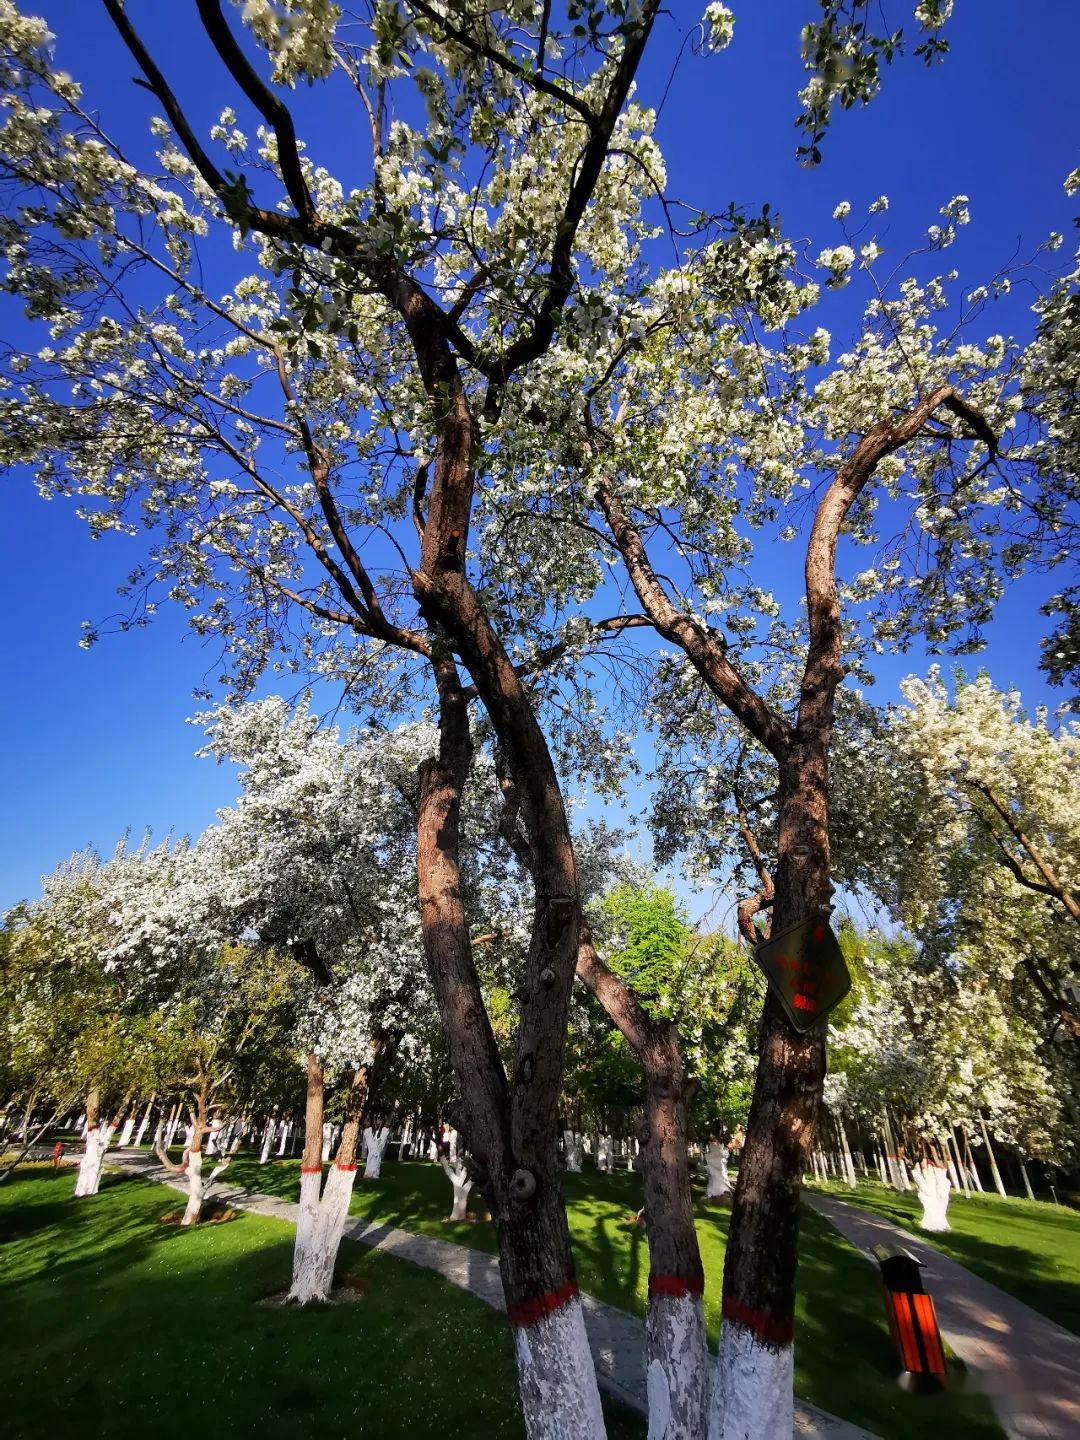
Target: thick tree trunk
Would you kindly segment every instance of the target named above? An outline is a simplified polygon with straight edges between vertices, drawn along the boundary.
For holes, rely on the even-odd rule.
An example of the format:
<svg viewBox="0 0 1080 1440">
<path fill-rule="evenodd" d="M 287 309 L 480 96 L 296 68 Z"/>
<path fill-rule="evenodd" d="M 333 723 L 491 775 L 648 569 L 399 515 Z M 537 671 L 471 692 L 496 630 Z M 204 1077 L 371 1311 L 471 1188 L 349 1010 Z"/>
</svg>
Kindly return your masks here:
<svg viewBox="0 0 1080 1440">
<path fill-rule="evenodd" d="M 496 1228 L 507 1313 L 514 1330 L 525 1428 L 530 1440 L 597 1439 L 605 1434 L 597 1386 L 576 1284 L 564 1207 L 558 1184 L 556 1135 L 569 997 L 576 962 L 579 916 L 573 857 L 554 770 L 520 684 L 494 639 L 472 632 L 470 664 L 502 742 L 515 754 L 515 776 L 529 794 L 533 843 L 544 851 L 536 870 L 534 928 L 525 974 L 514 1079 L 508 1080 L 490 1024 L 472 956 L 460 874 L 460 801 L 472 754 L 467 713 L 455 666 L 445 659 L 434 663 L 440 698 L 439 755 L 421 765 L 418 819 L 418 871 L 425 952 L 461 1097 L 460 1127 L 483 1173 L 482 1182 Z"/>
<path fill-rule="evenodd" d="M 951 1185 L 946 1168 L 923 1158 L 913 1168 L 913 1175 L 916 1192 L 922 1207 L 922 1214 L 919 1222 L 920 1228 L 932 1232 L 944 1232 L 950 1229 L 947 1216 Z"/>
<path fill-rule="evenodd" d="M 761 1050 L 735 1192 L 725 1261 L 721 1339 L 710 1413 L 709 1440 L 790 1440 L 793 1426 L 793 1343 L 800 1190 L 815 1133 L 825 1074 L 825 1042 L 821 1027 L 801 1036 L 791 1027 L 771 991 L 766 997 L 761 1024 Z M 827 917 L 832 891 L 829 868 L 827 749 L 818 734 L 814 743 L 794 744 L 780 772 L 778 807 L 778 861 L 773 899 L 772 934 L 777 935 L 814 916 Z"/>
<path fill-rule="evenodd" d="M 200 1220 L 205 1193 L 205 1187 L 202 1170 L 203 1156 L 200 1137 L 199 1148 L 188 1149 L 184 1163 L 184 1168 L 188 1185 L 188 1196 L 183 1216 L 180 1223 L 184 1227 L 196 1226 Z"/>
<path fill-rule="evenodd" d="M 709 1363 L 703 1305 L 704 1276 L 694 1223 L 687 1142 L 686 1083 L 672 1026 L 667 1049 L 652 1057 L 646 1075 L 646 1105 L 642 1128 L 644 1209 L 649 1246 L 650 1275 L 646 1325 L 646 1353 L 650 1440 L 699 1440 L 706 1430 L 709 1396 Z"/>
</svg>

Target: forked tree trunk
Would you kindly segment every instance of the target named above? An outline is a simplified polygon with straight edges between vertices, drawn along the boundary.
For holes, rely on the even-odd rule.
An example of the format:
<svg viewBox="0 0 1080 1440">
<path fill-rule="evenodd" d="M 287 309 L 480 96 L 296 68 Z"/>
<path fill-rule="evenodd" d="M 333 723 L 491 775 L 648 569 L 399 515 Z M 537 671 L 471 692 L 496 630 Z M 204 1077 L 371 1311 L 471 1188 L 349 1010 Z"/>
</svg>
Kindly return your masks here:
<svg viewBox="0 0 1080 1440">
<path fill-rule="evenodd" d="M 924 1158 L 915 1165 L 912 1172 L 916 1192 L 922 1207 L 922 1214 L 919 1223 L 921 1229 L 932 1232 L 944 1232 L 950 1229 L 947 1217 L 951 1186 L 946 1168 Z"/>
<path fill-rule="evenodd" d="M 87 1102 L 87 1120 L 83 1151 L 76 1179 L 74 1195 L 81 1198 L 98 1194 L 105 1156 L 128 1102 L 125 1100 L 120 1112 L 111 1119 L 101 1121 L 99 1092 L 95 1089 L 89 1094 Z"/>
<path fill-rule="evenodd" d="M 390 1131 L 390 1126 L 384 1126 L 380 1129 L 367 1128 L 364 1132 L 365 1162 L 364 1175 L 365 1181 L 379 1179 L 381 1174 L 381 1164 L 388 1140 Z"/>
<path fill-rule="evenodd" d="M 455 573 L 456 608 L 470 618 L 469 663 L 501 740 L 515 753 L 515 776 L 529 795 L 531 838 L 542 854 L 536 867 L 533 934 L 526 966 L 513 1079 L 507 1077 L 487 1013 L 471 950 L 460 870 L 460 807 L 472 753 L 467 711 L 455 664 L 447 658 L 433 661 L 440 702 L 438 755 L 421 765 L 417 837 L 419 891 L 425 951 L 461 1099 L 459 1127 L 483 1172 L 482 1182 L 499 1240 L 500 1272 L 515 1344 L 523 1416 L 528 1440 L 598 1440 L 605 1434 L 599 1394 L 574 1272 L 567 1221 L 558 1182 L 556 1138 L 568 1009 L 578 943 L 579 911 L 572 849 L 554 769 L 517 675 L 475 611 L 476 602 Z"/>
<path fill-rule="evenodd" d="M 323 1181 L 322 1174 L 323 1115 L 325 1088 L 324 1070 L 314 1052 L 309 1053 L 305 1127 L 305 1144 L 301 1169 L 301 1190 L 291 1286 L 286 1299 L 301 1305 L 330 1299 L 335 1269 L 356 1177 L 358 1140 L 376 1063 L 392 1054 L 398 1044 L 377 1031 L 373 1043 L 372 1063 L 359 1066 L 351 1078 L 337 1153 Z"/>
<path fill-rule="evenodd" d="M 467 1208 L 468 1198 L 472 1188 L 473 1182 L 463 1159 L 453 1166 L 448 1157 L 443 1157 L 442 1166 L 452 1185 L 453 1199 L 451 1212 L 448 1218 L 450 1222 L 463 1222 L 468 1219 Z"/>
</svg>

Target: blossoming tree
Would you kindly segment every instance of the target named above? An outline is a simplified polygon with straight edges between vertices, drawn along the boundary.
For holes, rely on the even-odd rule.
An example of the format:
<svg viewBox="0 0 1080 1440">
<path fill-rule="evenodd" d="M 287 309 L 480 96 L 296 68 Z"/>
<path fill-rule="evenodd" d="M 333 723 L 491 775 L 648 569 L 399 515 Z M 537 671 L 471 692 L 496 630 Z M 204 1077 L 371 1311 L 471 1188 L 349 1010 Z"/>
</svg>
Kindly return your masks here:
<svg viewBox="0 0 1080 1440">
<path fill-rule="evenodd" d="M 33 461 L 46 492 L 78 492 L 94 532 L 147 526 L 152 559 L 131 581 L 132 623 L 144 622 L 161 588 L 191 610 L 196 629 L 223 638 L 243 687 L 280 651 L 392 708 L 416 684 L 438 695 L 439 749 L 421 765 L 416 865 L 426 954 L 461 1092 L 463 1122 L 494 1216 L 530 1434 L 600 1433 L 602 1423 L 557 1184 L 558 1108 L 570 988 L 581 959 L 580 893 L 558 772 L 530 676 L 645 621 L 686 657 L 778 763 L 783 793 L 772 922 L 781 928 L 828 901 L 826 758 L 842 650 L 833 556 L 842 521 L 861 512 L 874 475 L 892 484 L 898 451 L 917 445 L 916 486 L 933 486 L 941 454 L 997 441 L 999 350 L 925 355 L 919 313 L 937 302 L 920 291 L 872 318 L 858 358 L 811 394 L 801 375 L 825 357 L 821 336 L 760 362 L 741 320 L 750 307 L 770 325 L 795 316 L 808 296 L 784 276 L 789 252 L 735 217 L 721 239 L 707 226 L 689 267 L 644 283 L 650 204 L 664 179 L 649 114 L 629 97 L 659 4 L 512 4 L 499 10 L 382 4 L 340 29 L 338 7 L 310 0 L 245 5 L 251 43 L 240 41 L 217 0 L 196 0 L 202 29 L 220 64 L 226 107 L 208 139 L 199 134 L 162 62 L 142 41 L 133 5 L 103 2 L 159 111 L 155 168 L 84 105 L 78 85 L 48 64 L 44 26 L 0 4 L 10 105 L 0 135 L 0 166 L 16 193 L 17 217 L 3 236 L 11 284 L 50 333 L 38 351 L 14 356 L 3 411 L 6 462 Z M 772 1008 L 728 1254 L 725 1336 L 713 1431 L 784 1436 L 789 1428 L 796 1177 L 820 1088 L 821 1039 L 796 1043 Z M 710 628 L 664 591 L 645 533 L 672 503 L 714 576 L 737 547 L 726 499 L 717 495 L 715 463 L 761 473 L 749 510 L 787 499 L 807 475 L 830 476 L 811 536 L 808 650 L 795 723 L 762 700 Z M 482 702 L 514 789 L 535 894 L 514 1065 L 503 1067 L 477 975 L 461 893 L 461 802 L 473 747 L 467 710 Z M 833 105 L 869 99 L 898 39 L 868 30 L 866 4 L 830 2 L 803 37 L 809 78 L 802 105 L 811 161 Z M 368 183 L 350 192 L 307 154 L 281 90 L 302 80 L 327 81 L 327 95 L 354 95 L 369 124 L 372 161 Z M 506 527 L 529 491 L 517 482 L 526 468 L 563 511 L 565 470 L 577 476 L 573 520 L 559 546 Z M 625 564 L 643 613 L 584 617 L 609 552 Z M 201 279 L 212 233 L 232 240 L 248 270 L 222 289 Z M 661 1429 L 673 1436 L 701 1429 L 694 1403 L 666 1403 Z M 915 8 L 932 59 L 948 4 Z M 703 37 L 719 49 L 731 33 L 731 12 L 711 4 Z M 400 93 L 427 115 L 422 128 L 388 116 Z M 779 406 L 761 405 L 758 370 L 781 381 Z M 839 246 L 821 264 L 839 280 L 854 260 Z M 895 360 L 890 324 L 917 358 L 906 372 Z M 234 108 L 247 106 L 259 127 L 250 141 Z M 698 1281 L 691 1256 L 677 1279 Z M 724 582 L 724 605 L 746 599 Z M 797 1142 L 777 1161 L 779 1135 Z"/>
</svg>

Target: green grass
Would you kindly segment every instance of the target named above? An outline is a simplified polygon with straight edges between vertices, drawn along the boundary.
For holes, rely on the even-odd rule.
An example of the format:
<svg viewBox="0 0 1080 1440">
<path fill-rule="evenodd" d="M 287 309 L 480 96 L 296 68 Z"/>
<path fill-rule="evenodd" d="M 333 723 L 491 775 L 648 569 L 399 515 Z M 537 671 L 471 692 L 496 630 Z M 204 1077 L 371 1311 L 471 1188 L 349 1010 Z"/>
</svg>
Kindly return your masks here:
<svg viewBox="0 0 1080 1440">
<path fill-rule="evenodd" d="M 0 1352 L 4 1359 L 3 1434 L 13 1440 L 82 1440 L 95 1436 L 189 1440 L 193 1432 L 224 1437 L 292 1437 L 316 1427 L 321 1433 L 400 1437 L 446 1433 L 466 1440 L 522 1436 L 510 1331 L 499 1315 L 431 1273 L 349 1242 L 343 1246 L 344 1269 L 366 1280 L 368 1291 L 356 1304 L 298 1310 L 255 1303 L 287 1285 L 291 1262 L 292 1227 L 252 1215 L 190 1231 L 158 1225 L 159 1216 L 176 1209 L 179 1196 L 155 1183 L 107 1176 L 97 1197 L 72 1199 L 73 1173 L 29 1166 L 0 1187 Z M 644 1424 L 622 1411 L 609 1415 L 609 1434 L 621 1440 L 641 1440 Z"/>
<path fill-rule="evenodd" d="M 897 1385 L 898 1364 L 888 1335 L 875 1269 L 823 1219 L 805 1209 L 803 1214 L 796 1338 L 796 1392 L 806 1399 L 889 1440 L 908 1440 L 912 1435 L 940 1440 L 1000 1440 L 1002 1433 L 986 1398 L 957 1389 L 938 1396 L 912 1396 Z M 644 1314 L 647 1296 L 648 1252 L 644 1229 L 626 1224 L 642 1202 L 640 1177 L 623 1172 L 609 1176 L 592 1173 L 563 1176 L 579 1281 L 584 1291 L 634 1313 Z M 352 1213 L 493 1253 L 496 1247 L 493 1227 L 487 1223 L 451 1225 L 442 1220 L 450 1208 L 451 1188 L 440 1167 L 425 1163 L 384 1161 L 382 1178 L 373 1184 L 356 1183 Z M 712 1343 L 716 1343 L 728 1211 L 699 1203 L 697 1209 L 699 1237 L 706 1274 L 706 1317 Z M 261 1167 L 254 1158 L 238 1158 L 230 1171 L 230 1182 L 295 1200 L 298 1189 L 298 1161 L 275 1161 Z"/>
<path fill-rule="evenodd" d="M 1047 1203 L 994 1195 L 970 1198 L 954 1194 L 948 1209 L 950 1232 L 938 1235 L 919 1231 L 917 1221 L 922 1209 L 913 1192 L 899 1193 L 875 1182 L 861 1181 L 855 1191 L 831 1184 L 828 1191 L 878 1213 L 936 1247 L 978 1275 L 1080 1336 L 1080 1212 Z"/>
</svg>

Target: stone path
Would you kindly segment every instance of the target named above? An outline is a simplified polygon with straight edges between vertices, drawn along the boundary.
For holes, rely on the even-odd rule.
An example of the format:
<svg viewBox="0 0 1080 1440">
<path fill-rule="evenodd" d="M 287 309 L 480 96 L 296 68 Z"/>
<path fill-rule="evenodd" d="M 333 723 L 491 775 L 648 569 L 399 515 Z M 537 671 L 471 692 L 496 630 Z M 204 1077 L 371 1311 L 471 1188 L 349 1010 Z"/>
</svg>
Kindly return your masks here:
<svg viewBox="0 0 1080 1440">
<path fill-rule="evenodd" d="M 868 1258 L 873 1244 L 900 1245 L 924 1264 L 925 1287 L 932 1294 L 941 1328 L 952 1347 L 968 1367 L 978 1388 L 988 1394 L 1002 1426 L 1013 1440 L 1077 1440 L 1080 1435 L 1080 1339 L 1032 1309 L 968 1270 L 942 1252 L 877 1215 L 832 1197 L 806 1193 L 803 1198 Z"/>
<path fill-rule="evenodd" d="M 451 1242 L 352 1217 L 346 1221 L 345 1236 L 369 1247 L 432 1270 L 495 1309 L 503 1310 L 504 1302 L 497 1258 Z M 640 1319 L 585 1294 L 581 1299 L 600 1386 L 620 1401 L 645 1416 L 647 1411 L 643 1324 Z M 793 1435 L 796 1440 L 876 1440 L 869 1432 L 796 1399 Z M 219 1183 L 214 1186 L 213 1198 L 220 1203 L 295 1224 L 298 1208 L 295 1203 Z M 183 1190 L 187 1187 L 145 1152 L 113 1153 L 120 1168 Z"/>
</svg>

